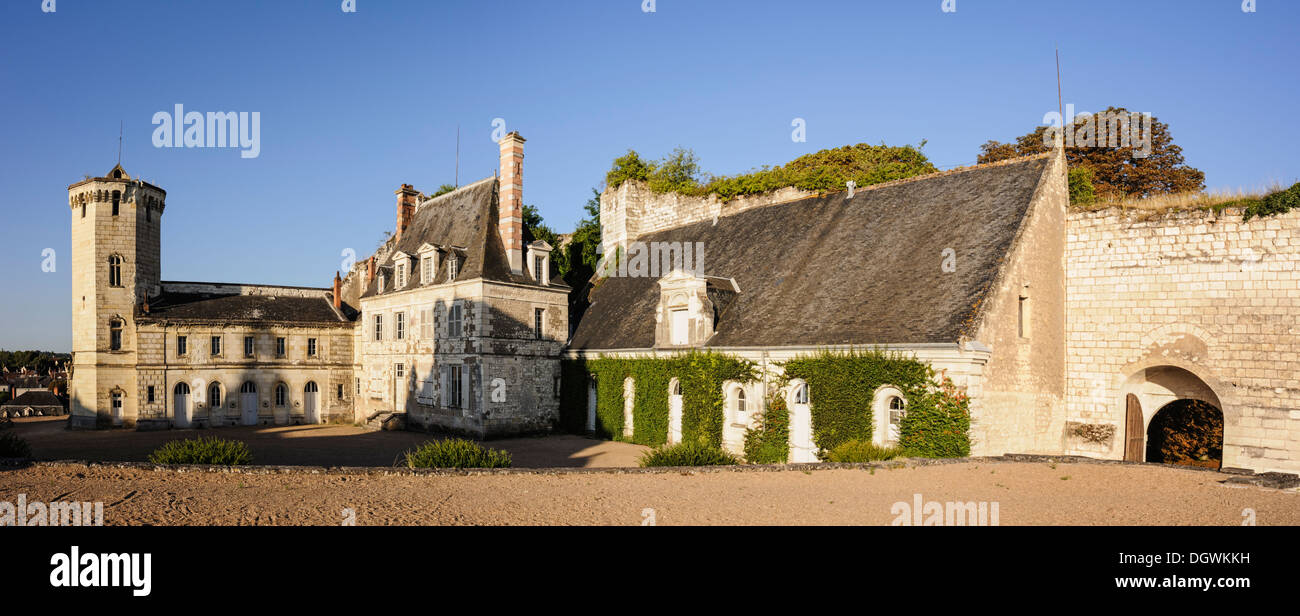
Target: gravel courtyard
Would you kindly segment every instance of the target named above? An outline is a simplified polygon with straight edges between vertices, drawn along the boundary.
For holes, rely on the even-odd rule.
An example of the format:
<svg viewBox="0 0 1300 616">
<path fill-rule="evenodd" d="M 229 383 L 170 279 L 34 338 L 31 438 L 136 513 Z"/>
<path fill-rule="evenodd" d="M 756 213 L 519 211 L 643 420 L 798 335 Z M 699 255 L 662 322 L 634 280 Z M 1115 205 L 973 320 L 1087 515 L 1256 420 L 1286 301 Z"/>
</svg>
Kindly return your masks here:
<svg viewBox="0 0 1300 616">
<path fill-rule="evenodd" d="M 16 432 L 30 443 L 35 459 L 129 462 L 145 462 L 152 451 L 168 441 L 211 436 L 242 441 L 248 445 L 257 465 L 389 467 L 398 462 L 404 452 L 437 436 L 410 432 L 371 432 L 352 426 L 334 425 L 233 427 L 203 430 L 140 432 L 130 430 L 86 431 L 67 431 L 65 416 L 14 419 Z M 542 438 L 522 438 L 486 442 L 486 446 L 510 451 L 515 467 L 528 468 L 582 467 L 634 467 L 646 447 L 624 443 L 596 440 L 567 435 Z"/>
<path fill-rule="evenodd" d="M 884 525 L 893 522 L 895 503 L 912 503 L 916 493 L 926 501 L 997 502 L 1000 525 L 1241 525 L 1245 509 L 1254 509 L 1258 525 L 1300 525 L 1300 492 L 1220 485 L 1227 475 L 1167 467 L 983 461 L 892 469 L 629 473 L 588 473 L 441 475 L 314 474 L 303 472 L 286 475 L 185 472 L 72 465 L 0 470 L 0 501 L 15 502 L 20 493 L 30 501 L 103 501 L 106 525 L 338 525 L 344 521 L 344 509 L 354 510 L 356 525 L 639 525 L 651 508 L 657 525 Z"/>
</svg>

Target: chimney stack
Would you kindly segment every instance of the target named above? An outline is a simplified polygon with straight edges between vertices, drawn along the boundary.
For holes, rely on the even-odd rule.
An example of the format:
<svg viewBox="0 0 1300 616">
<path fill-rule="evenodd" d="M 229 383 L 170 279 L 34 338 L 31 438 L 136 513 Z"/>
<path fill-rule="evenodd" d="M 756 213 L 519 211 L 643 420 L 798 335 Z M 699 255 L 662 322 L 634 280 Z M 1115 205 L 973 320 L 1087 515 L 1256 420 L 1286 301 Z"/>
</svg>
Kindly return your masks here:
<svg viewBox="0 0 1300 616">
<path fill-rule="evenodd" d="M 418 193 L 415 190 L 412 185 L 403 184 L 399 190 L 394 193 L 397 195 L 396 237 L 399 242 L 402 238 L 404 230 L 410 225 L 413 219 L 417 205 L 416 201 Z"/>
<path fill-rule="evenodd" d="M 522 168 L 525 139 L 516 132 L 511 132 L 500 141 L 499 214 L 499 231 L 513 274 L 523 274 Z"/>
<path fill-rule="evenodd" d="M 341 300 L 341 279 L 338 272 L 336 270 L 336 275 L 333 282 L 333 301 L 335 309 L 341 310 L 342 303 Z"/>
<path fill-rule="evenodd" d="M 366 281 L 367 285 L 372 282 L 375 276 L 375 269 L 374 256 L 372 256 L 368 259 L 367 266 L 367 276 Z"/>
</svg>

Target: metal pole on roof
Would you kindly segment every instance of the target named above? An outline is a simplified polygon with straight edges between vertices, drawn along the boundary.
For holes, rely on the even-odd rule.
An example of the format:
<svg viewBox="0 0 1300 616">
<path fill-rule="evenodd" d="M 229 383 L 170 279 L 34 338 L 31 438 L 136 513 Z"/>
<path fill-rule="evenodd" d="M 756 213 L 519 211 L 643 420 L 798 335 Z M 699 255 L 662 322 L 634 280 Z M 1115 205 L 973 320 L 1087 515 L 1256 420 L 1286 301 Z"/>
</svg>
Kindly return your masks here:
<svg viewBox="0 0 1300 616">
<path fill-rule="evenodd" d="M 459 188 L 459 159 L 460 137 L 460 126 L 458 122 L 457 129 L 456 154 L 455 160 L 456 161 L 454 181 L 457 188 Z"/>
</svg>

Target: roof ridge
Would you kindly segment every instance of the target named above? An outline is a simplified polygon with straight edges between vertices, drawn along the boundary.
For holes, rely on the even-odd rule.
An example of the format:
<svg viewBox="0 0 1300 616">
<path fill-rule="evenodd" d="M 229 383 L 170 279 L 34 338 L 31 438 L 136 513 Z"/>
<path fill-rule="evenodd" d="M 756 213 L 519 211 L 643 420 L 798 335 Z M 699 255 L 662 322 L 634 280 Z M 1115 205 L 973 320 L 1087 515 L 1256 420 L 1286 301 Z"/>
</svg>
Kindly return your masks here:
<svg viewBox="0 0 1300 616">
<path fill-rule="evenodd" d="M 494 177 L 489 177 L 464 185 L 458 187 L 454 190 L 444 194 L 429 198 L 417 205 L 417 210 L 435 202 L 445 199 L 447 197 L 489 181 L 494 181 L 498 178 Z"/>
<path fill-rule="evenodd" d="M 855 188 L 855 193 L 868 191 L 920 181 L 959 174 L 977 170 L 1010 165 L 1053 156 L 1055 152 L 1042 153 L 1016 157 L 987 163 L 982 163 L 929 173 Z M 848 189 L 836 192 L 847 192 Z"/>
</svg>

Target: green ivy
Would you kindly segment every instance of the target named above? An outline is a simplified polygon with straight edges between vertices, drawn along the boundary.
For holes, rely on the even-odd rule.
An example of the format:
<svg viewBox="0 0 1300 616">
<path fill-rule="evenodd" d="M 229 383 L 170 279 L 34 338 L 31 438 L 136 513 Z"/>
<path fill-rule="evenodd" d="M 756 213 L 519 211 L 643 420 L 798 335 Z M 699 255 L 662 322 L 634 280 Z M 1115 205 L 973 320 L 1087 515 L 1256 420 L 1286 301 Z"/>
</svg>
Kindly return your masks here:
<svg viewBox="0 0 1300 616">
<path fill-rule="evenodd" d="M 926 390 L 922 396 L 910 405 L 901 423 L 899 445 L 909 456 L 935 458 L 950 458 L 967 457 L 970 453 L 969 429 L 970 423 L 969 398 L 955 387 L 950 379 L 945 377 Z"/>
<path fill-rule="evenodd" d="M 674 357 L 636 357 L 628 358 L 602 357 L 584 360 L 564 360 L 562 369 L 565 403 L 560 422 L 567 429 L 576 432 L 585 430 L 587 407 L 587 383 L 594 378 L 597 384 L 596 435 L 603 438 L 653 446 L 667 443 L 669 385 L 674 376 L 680 380 L 683 399 L 682 440 L 720 447 L 724 414 L 723 383 L 730 381 L 746 382 L 757 377 L 753 362 L 710 352 L 692 352 Z M 633 434 L 630 440 L 624 436 L 624 383 L 630 376 L 634 381 L 633 408 Z"/>
<path fill-rule="evenodd" d="M 768 399 L 765 411 L 758 421 L 758 425 L 747 431 L 745 435 L 744 452 L 746 461 L 755 464 L 778 464 L 787 462 L 789 451 L 789 410 L 784 396 L 777 394 Z"/>
<path fill-rule="evenodd" d="M 931 457 L 933 452 L 949 452 L 962 448 L 945 440 L 958 425 L 946 425 L 942 431 L 926 424 L 932 417 L 931 408 L 950 409 L 949 392 L 942 390 L 931 366 L 911 357 L 878 350 L 861 351 L 824 351 L 785 362 L 785 379 L 802 378 L 809 386 L 809 400 L 813 417 L 813 440 L 823 455 L 849 441 L 870 441 L 875 433 L 875 419 L 872 415 L 872 404 L 880 387 L 893 386 L 907 399 L 907 417 L 917 413 L 917 420 L 902 423 L 901 444 L 914 446 L 910 454 Z M 966 452 L 970 451 L 969 418 L 967 414 L 967 425 L 956 438 L 966 442 Z M 931 443 L 941 435 L 944 443 Z"/>
</svg>

